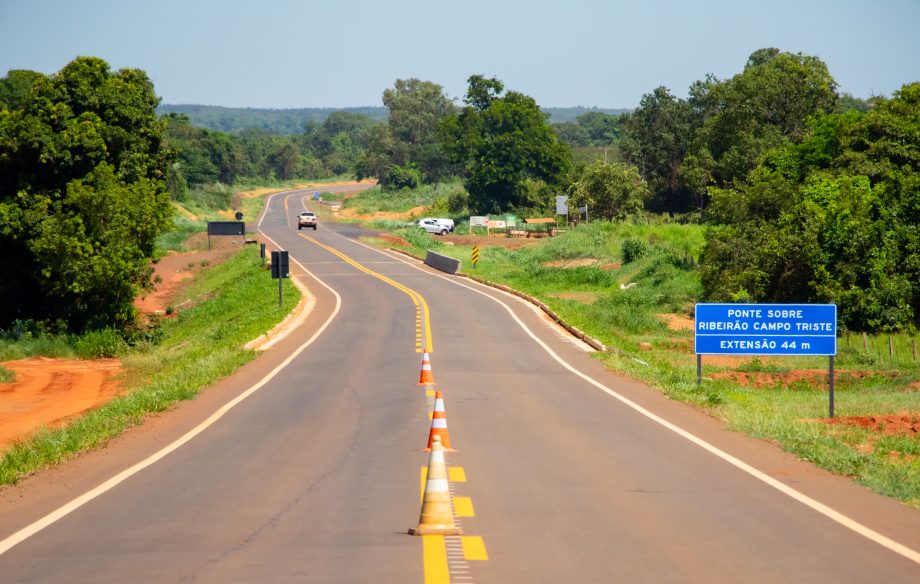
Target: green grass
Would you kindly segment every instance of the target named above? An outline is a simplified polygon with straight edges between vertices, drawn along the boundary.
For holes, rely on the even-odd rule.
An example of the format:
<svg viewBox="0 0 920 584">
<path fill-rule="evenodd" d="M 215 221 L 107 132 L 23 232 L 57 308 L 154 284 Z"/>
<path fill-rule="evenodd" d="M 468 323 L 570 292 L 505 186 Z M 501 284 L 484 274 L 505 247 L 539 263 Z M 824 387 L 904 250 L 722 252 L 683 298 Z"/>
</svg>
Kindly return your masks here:
<svg viewBox="0 0 920 584">
<path fill-rule="evenodd" d="M 75 357 L 76 353 L 71 338 L 66 335 L 38 334 L 38 335 L 28 332 L 21 335 L 10 335 L 0 336 L 0 361 L 16 360 L 36 356 L 67 358 Z"/>
<path fill-rule="evenodd" d="M 278 307 L 277 284 L 261 264 L 257 249 L 247 247 L 224 263 L 205 270 L 175 303 L 191 300 L 192 307 L 179 312 L 176 318 L 162 321 L 159 344 L 143 344 L 123 356 L 126 394 L 60 428 L 42 430 L 31 439 L 11 445 L 0 461 L 0 484 L 12 484 L 29 474 L 67 459 L 84 450 L 98 448 L 128 427 L 142 423 L 148 414 L 167 410 L 180 400 L 191 399 L 205 386 L 229 374 L 256 356 L 257 352 L 241 348 L 243 344 L 265 332 L 283 319 L 299 300 L 299 294 L 289 280 L 284 280 L 284 306 Z M 104 338 L 95 344 L 106 345 Z"/>
<path fill-rule="evenodd" d="M 399 191 L 387 192 L 378 187 L 363 191 L 356 196 L 348 199 L 345 203 L 345 207 L 355 209 L 358 213 L 365 214 L 382 211 L 387 212 L 403 212 L 416 207 L 426 207 L 424 214 L 450 217 L 448 210 L 448 202 L 451 196 L 461 195 L 466 192 L 458 181 L 450 183 L 439 183 L 435 185 L 424 185 L 416 189 L 404 189 Z M 456 222 L 463 217 L 452 217 Z"/>
<path fill-rule="evenodd" d="M 15 381 L 15 373 L 11 371 L 2 365 L 0 365 L 0 383 L 9 383 Z"/>
<path fill-rule="evenodd" d="M 469 246 L 445 245 L 451 238 L 434 238 L 411 228 L 395 230 L 410 243 L 409 251 L 422 256 L 428 248 L 461 260 L 464 273 L 510 286 L 538 298 L 569 323 L 604 343 L 609 351 L 596 355 L 610 368 L 658 388 L 672 398 L 691 404 L 724 421 L 727 427 L 770 441 L 804 459 L 920 509 L 920 439 L 913 437 L 890 437 L 857 428 L 821 422 L 828 414 L 827 377 L 757 388 L 712 376 L 727 372 L 773 374 L 779 376 L 798 369 L 828 370 L 828 358 L 807 357 L 759 358 L 742 359 L 736 367 L 719 367 L 703 362 L 703 383 L 697 387 L 692 331 L 671 331 L 658 315 L 673 312 L 690 318 L 702 291 L 695 265 L 704 242 L 704 228 L 698 225 L 650 221 L 638 225 L 597 223 L 584 224 L 560 236 L 539 241 L 536 245 L 515 250 L 481 245 L 479 266 L 472 270 Z M 887 415 L 902 412 L 920 413 L 920 368 L 913 357 L 917 337 L 902 335 L 889 336 L 855 335 L 839 339 L 835 365 L 838 372 L 835 394 L 837 416 Z M 574 268 L 550 267 L 550 261 L 594 258 L 594 265 Z M 638 241 L 643 252 L 633 262 L 624 262 L 624 242 Z M 845 377 L 846 370 L 874 373 L 860 378 Z"/>
</svg>

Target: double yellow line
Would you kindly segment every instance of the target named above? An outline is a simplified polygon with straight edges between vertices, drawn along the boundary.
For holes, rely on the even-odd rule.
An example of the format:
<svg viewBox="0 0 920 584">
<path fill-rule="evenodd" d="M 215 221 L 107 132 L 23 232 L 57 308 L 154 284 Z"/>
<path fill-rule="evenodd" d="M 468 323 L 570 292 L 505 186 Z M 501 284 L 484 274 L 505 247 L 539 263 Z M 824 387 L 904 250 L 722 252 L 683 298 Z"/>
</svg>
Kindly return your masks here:
<svg viewBox="0 0 920 584">
<path fill-rule="evenodd" d="M 328 251 L 359 270 L 380 280 L 407 294 L 414 304 L 416 311 L 416 352 L 420 353 L 425 350 L 430 353 L 434 351 L 431 333 L 430 314 L 427 303 L 422 295 L 408 287 L 384 275 L 369 269 L 341 252 L 316 240 L 315 238 L 298 233 L 299 236 Z"/>
</svg>

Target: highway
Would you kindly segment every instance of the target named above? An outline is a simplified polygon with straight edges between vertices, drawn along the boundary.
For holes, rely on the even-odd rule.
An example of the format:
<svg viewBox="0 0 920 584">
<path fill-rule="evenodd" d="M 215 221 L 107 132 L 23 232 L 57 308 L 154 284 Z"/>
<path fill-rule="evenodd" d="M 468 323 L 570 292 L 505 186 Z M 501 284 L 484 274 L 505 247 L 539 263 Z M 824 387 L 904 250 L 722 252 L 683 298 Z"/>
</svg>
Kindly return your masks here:
<svg viewBox="0 0 920 584">
<path fill-rule="evenodd" d="M 817 469 L 766 443 L 726 431 L 712 418 L 609 371 L 581 344 L 569 337 L 526 302 L 463 278 L 441 274 L 399 253 L 374 250 L 356 239 L 368 233 L 356 226 L 321 220 L 318 230 L 296 230 L 296 213 L 313 204 L 306 191 L 273 195 L 259 225 L 269 248 L 290 251 L 293 273 L 316 299 L 306 323 L 243 369 L 167 415 L 155 417 L 108 446 L 0 492 L 0 582 L 250 582 L 499 583 L 532 582 L 777 583 L 920 582 L 920 512 Z M 418 524 L 434 389 L 443 392 L 452 450 L 446 453 L 456 522 L 463 536 L 411 536 L 406 532 Z M 429 350 L 434 386 L 418 385 L 424 347 Z"/>
</svg>

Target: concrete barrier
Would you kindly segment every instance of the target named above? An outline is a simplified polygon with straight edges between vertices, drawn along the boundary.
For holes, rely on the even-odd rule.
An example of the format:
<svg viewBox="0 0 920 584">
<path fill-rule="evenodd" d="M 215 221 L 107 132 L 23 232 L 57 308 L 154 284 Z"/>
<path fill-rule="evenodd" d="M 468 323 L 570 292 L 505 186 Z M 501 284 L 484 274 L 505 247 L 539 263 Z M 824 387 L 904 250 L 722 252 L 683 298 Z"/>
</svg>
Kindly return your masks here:
<svg viewBox="0 0 920 584">
<path fill-rule="evenodd" d="M 451 274 L 455 274 L 460 268 L 461 264 L 460 260 L 439 254 L 430 250 L 427 250 L 425 264 L 444 272 Z"/>
</svg>

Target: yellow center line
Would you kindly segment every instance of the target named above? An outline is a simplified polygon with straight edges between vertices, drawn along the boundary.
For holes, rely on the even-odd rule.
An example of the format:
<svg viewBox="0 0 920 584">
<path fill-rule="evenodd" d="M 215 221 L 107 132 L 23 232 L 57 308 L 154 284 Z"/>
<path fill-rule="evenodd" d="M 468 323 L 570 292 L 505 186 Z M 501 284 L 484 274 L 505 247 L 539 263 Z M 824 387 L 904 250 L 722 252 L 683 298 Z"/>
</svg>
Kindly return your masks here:
<svg viewBox="0 0 920 584">
<path fill-rule="evenodd" d="M 463 467 L 456 466 L 448 467 L 448 477 L 451 482 L 466 482 L 466 477 L 465 472 Z"/>
<path fill-rule="evenodd" d="M 461 540 L 465 559 L 472 561 L 481 561 L 488 560 L 488 556 L 482 536 L 461 536 Z"/>
<path fill-rule="evenodd" d="M 450 580 L 445 540 L 443 535 L 422 535 L 423 543 L 423 555 L 425 584 L 449 584 Z"/>
<path fill-rule="evenodd" d="M 382 281 L 394 287 L 408 295 L 416 308 L 417 316 L 417 321 L 422 319 L 419 315 L 424 314 L 424 348 L 430 353 L 434 352 L 431 332 L 430 313 L 427 303 L 422 295 L 408 287 L 384 275 L 369 269 L 341 252 L 316 240 L 315 238 L 298 233 L 299 236 L 339 257 L 357 269 Z M 421 337 L 417 335 L 416 352 L 421 352 Z"/>
<path fill-rule="evenodd" d="M 457 517 L 475 517 L 475 514 L 471 498 L 464 496 L 455 496 L 453 499 L 455 512 Z"/>
</svg>

